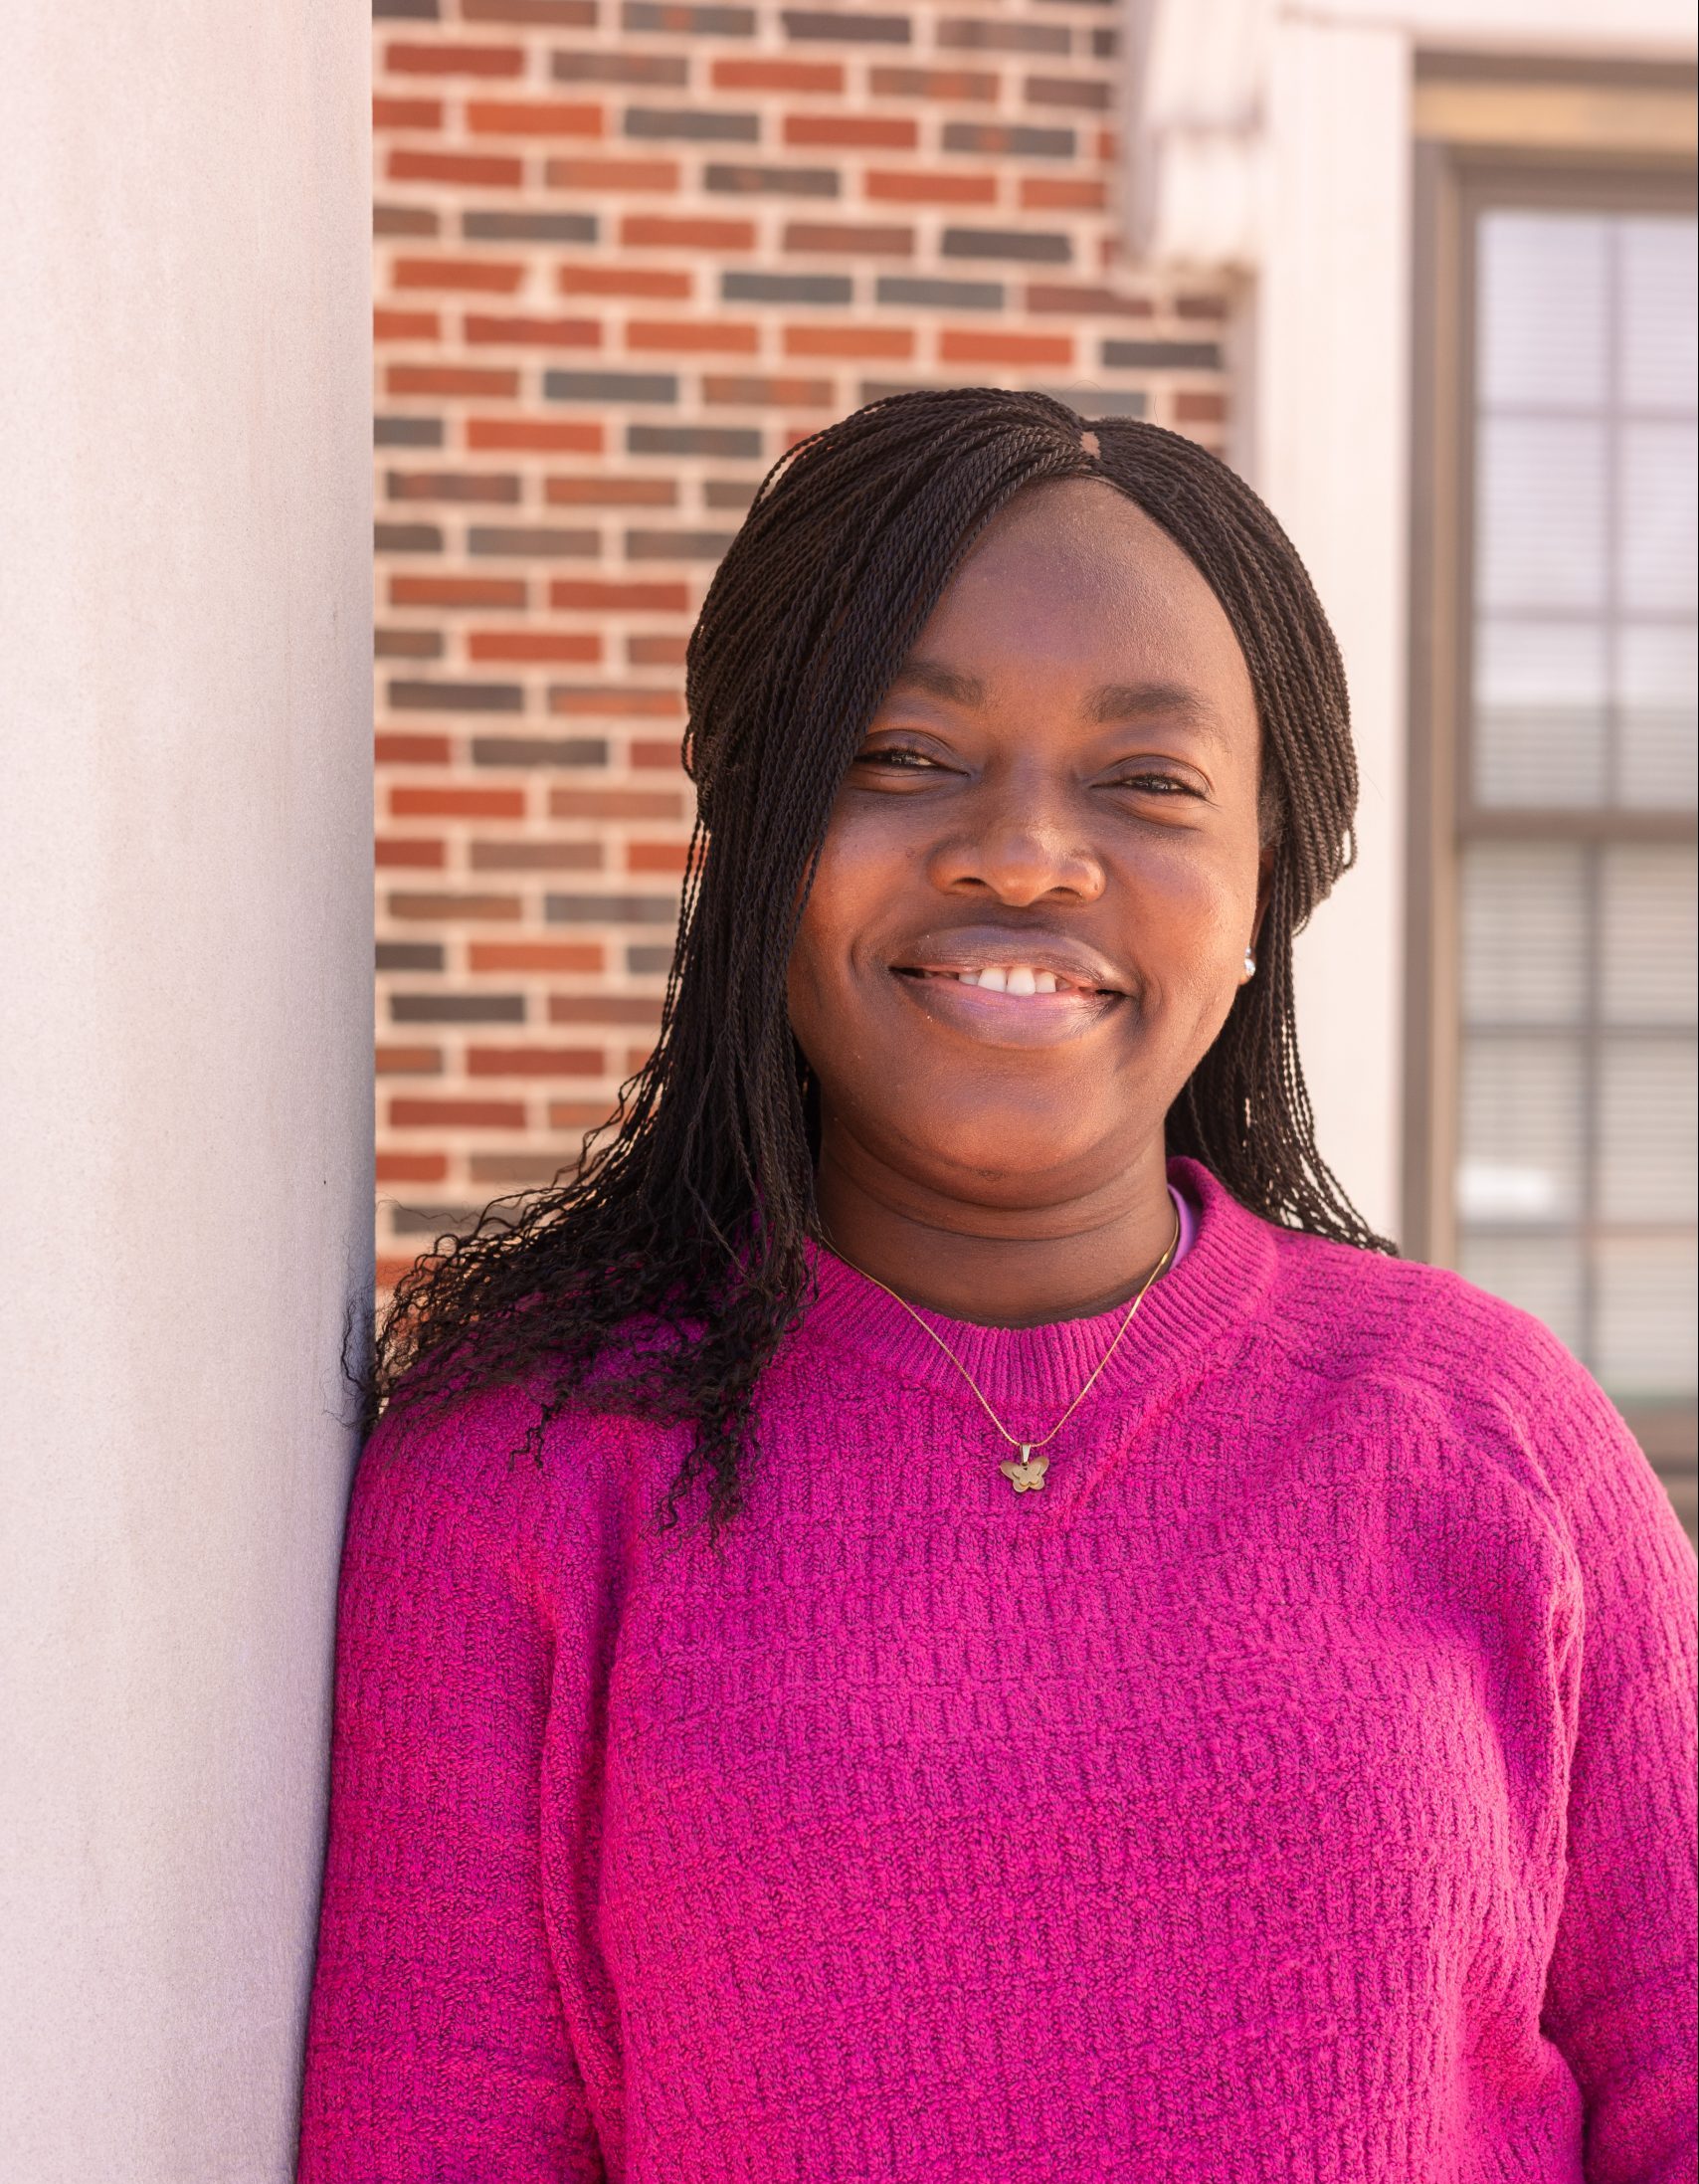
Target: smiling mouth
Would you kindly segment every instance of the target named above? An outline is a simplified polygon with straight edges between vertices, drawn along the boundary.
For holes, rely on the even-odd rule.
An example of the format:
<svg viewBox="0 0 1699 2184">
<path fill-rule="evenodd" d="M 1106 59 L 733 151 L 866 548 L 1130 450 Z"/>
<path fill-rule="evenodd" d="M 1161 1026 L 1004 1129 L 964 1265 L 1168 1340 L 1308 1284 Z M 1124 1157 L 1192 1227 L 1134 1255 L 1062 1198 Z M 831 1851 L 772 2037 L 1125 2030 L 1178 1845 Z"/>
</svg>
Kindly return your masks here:
<svg viewBox="0 0 1699 2184">
<path fill-rule="evenodd" d="M 1048 969 L 1015 962 L 1003 965 L 928 968 L 894 965 L 895 975 L 915 981 L 931 981 L 964 985 L 1017 1000 L 1054 999 L 1099 1001 L 1121 998 L 1115 989 L 1087 985 L 1067 979 Z"/>
</svg>

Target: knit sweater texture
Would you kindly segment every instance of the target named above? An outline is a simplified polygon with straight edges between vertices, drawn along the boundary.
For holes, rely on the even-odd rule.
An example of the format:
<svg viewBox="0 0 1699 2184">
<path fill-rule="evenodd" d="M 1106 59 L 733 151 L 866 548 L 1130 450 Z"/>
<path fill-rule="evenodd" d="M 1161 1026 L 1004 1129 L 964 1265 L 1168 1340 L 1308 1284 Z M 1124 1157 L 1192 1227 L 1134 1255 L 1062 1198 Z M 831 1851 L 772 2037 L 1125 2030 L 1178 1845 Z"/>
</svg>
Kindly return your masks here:
<svg viewBox="0 0 1699 2184">
<path fill-rule="evenodd" d="M 304 2089 L 301 2184 L 1692 2184 L 1695 2176 L 1694 1555 L 1646 1459 L 1592 1379 L 1539 1324 L 1447 1274 L 1277 1230 L 1243 1210 L 1202 1167 L 1174 1162 L 1197 1232 L 1060 1437 L 1041 1489 L 1017 1494 L 997 1467 L 1008 1455 L 953 1364 L 896 1301 L 826 1253 L 817 1297 L 763 1380 L 748 1508 L 714 1553 L 699 1520 L 662 1534 L 653 1514 L 682 1451 L 680 1432 L 588 1413 L 559 1420 L 538 1465 L 509 1458 L 536 1412 L 522 1392 L 479 1393 L 434 1424 L 391 1409 L 357 1471 L 341 1583 L 330 1832 Z M 1121 1309 L 1025 1331 L 930 1318 L 1015 1429 L 1040 1434 L 1071 1398 L 1124 1316 Z"/>
</svg>

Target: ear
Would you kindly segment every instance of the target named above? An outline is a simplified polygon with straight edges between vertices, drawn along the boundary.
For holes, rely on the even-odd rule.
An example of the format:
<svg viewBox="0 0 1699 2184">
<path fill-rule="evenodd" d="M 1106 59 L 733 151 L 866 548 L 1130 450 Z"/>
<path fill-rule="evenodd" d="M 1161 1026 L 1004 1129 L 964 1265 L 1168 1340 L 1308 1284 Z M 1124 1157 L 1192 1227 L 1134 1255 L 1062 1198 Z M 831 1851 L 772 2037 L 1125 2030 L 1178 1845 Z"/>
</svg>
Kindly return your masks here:
<svg viewBox="0 0 1699 2184">
<path fill-rule="evenodd" d="M 1270 845 L 1259 852 L 1256 907 L 1250 942 L 1253 953 L 1259 947 L 1261 933 L 1271 898 L 1276 850 Z"/>
</svg>

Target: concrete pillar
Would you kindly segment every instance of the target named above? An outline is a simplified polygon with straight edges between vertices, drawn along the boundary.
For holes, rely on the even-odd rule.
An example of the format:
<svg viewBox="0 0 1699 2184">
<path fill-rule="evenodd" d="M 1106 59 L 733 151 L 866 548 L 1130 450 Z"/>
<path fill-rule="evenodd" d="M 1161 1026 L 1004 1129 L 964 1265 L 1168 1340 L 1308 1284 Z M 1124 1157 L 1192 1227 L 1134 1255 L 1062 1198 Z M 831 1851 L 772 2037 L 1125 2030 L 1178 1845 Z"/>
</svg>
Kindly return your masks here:
<svg viewBox="0 0 1699 2184">
<path fill-rule="evenodd" d="M 1305 558 L 1345 654 L 1361 773 L 1360 861 L 1297 943 L 1299 1038 L 1323 1153 L 1372 1225 L 1397 1238 L 1402 1224 L 1407 791 L 1411 231 L 1410 45 L 1403 30 L 1302 18 L 1281 20 L 1274 35 L 1268 97 L 1268 206 L 1255 307 L 1250 432 L 1252 478 Z"/>
<path fill-rule="evenodd" d="M 337 0 L 17 0 L 0 83 L 0 2181 L 12 2184 L 241 2184 L 290 2175 L 298 2045 L 317 1891 L 335 1564 L 352 1448 L 338 1366 L 344 1310 L 368 1294 L 371 1218 L 368 20 Z"/>
</svg>

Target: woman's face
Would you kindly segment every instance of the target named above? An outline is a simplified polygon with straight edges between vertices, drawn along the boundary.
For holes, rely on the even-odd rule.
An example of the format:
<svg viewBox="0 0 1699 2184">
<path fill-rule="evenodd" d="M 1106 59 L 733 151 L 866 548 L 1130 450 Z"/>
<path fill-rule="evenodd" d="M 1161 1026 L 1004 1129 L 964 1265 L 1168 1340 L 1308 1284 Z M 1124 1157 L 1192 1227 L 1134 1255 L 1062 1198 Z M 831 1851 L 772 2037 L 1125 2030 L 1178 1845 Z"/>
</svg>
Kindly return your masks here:
<svg viewBox="0 0 1699 2184">
<path fill-rule="evenodd" d="M 791 1023 L 820 1082 L 826 1158 L 880 1170 L 931 1195 L 1014 1211 L 1062 1206 L 1101 1191 L 1159 1139 L 1167 1108 L 1225 1021 L 1259 919 L 1258 726 L 1247 667 L 1223 609 L 1198 569 L 1155 523 L 1109 486 L 1080 480 L 1027 491 L 988 527 L 921 632 L 839 793 L 789 968 Z"/>
</svg>

